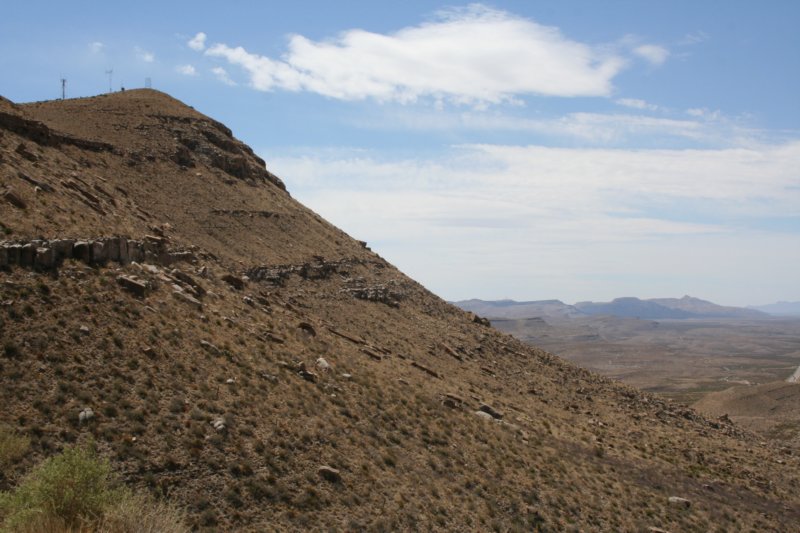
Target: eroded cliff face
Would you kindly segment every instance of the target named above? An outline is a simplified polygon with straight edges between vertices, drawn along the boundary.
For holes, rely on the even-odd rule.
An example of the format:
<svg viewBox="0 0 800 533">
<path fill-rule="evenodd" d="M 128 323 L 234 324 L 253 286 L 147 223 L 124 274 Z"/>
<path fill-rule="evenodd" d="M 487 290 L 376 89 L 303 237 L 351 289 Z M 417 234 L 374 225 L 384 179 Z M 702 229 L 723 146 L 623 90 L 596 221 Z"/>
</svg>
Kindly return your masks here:
<svg viewBox="0 0 800 533">
<path fill-rule="evenodd" d="M 32 438 L 32 453 L 0 476 L 0 490 L 12 487 L 35 461 L 69 444 L 92 441 L 128 482 L 185 505 L 195 528 L 214 530 L 440 530 L 444 531 L 617 530 L 792 530 L 798 522 L 797 458 L 769 448 L 725 420 L 708 421 L 689 409 L 605 380 L 497 332 L 476 316 L 446 304 L 366 247 L 293 200 L 260 160 L 225 127 L 162 93 L 143 89 L 93 98 L 19 105 L 0 99 L 0 246 L 1 420 Z"/>
</svg>

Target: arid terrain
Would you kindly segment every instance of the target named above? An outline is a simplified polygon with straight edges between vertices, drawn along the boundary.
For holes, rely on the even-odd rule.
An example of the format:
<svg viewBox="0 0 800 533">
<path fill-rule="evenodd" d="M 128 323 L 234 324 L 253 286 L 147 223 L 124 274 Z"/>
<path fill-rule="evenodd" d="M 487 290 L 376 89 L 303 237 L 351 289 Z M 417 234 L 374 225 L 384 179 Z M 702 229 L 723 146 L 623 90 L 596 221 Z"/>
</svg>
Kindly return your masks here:
<svg viewBox="0 0 800 533">
<path fill-rule="evenodd" d="M 534 347 L 490 326 L 487 320 L 444 302 L 370 250 L 291 198 L 278 177 L 224 126 L 157 90 L 134 90 L 91 98 L 18 105 L 0 99 L 0 334 L 4 346 L 0 359 L 0 422 L 30 439 L 30 451 L 0 472 L 0 491 L 13 490 L 35 463 L 67 447 L 92 442 L 127 484 L 181 506 L 194 530 L 221 531 L 793 531 L 800 522 L 799 456 L 724 419 L 706 418 L 685 405 L 614 381 L 553 355 L 557 331 Z M 775 359 L 763 376 L 787 373 L 796 354 Z M 726 356 L 742 365 L 752 364 L 753 353 Z M 711 347 L 720 342 L 713 327 L 704 327 Z M 759 378 L 755 373 L 732 373 L 738 379 Z"/>
<path fill-rule="evenodd" d="M 800 448 L 800 417 L 796 408 L 795 388 L 786 383 L 800 368 L 800 319 L 790 316 L 737 318 L 726 317 L 645 319 L 607 315 L 586 316 L 574 307 L 552 301 L 512 305 L 473 301 L 463 307 L 476 309 L 490 316 L 493 326 L 526 342 L 543 348 L 592 371 L 677 401 L 693 404 L 700 411 L 716 417 L 726 415 L 747 428 L 778 439 L 784 443 Z M 745 314 L 743 309 L 730 314 Z"/>
</svg>

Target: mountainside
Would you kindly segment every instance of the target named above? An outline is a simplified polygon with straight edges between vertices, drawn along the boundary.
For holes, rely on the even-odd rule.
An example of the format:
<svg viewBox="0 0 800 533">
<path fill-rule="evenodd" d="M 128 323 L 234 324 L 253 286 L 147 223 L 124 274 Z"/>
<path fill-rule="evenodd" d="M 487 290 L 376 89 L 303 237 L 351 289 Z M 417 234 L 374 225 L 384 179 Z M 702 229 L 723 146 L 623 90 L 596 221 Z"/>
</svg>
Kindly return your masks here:
<svg viewBox="0 0 800 533">
<path fill-rule="evenodd" d="M 0 474 L 0 491 L 14 487 L 35 462 L 71 444 L 93 442 L 127 483 L 186 507 L 192 526 L 200 530 L 496 531 L 569 530 L 636 531 L 791 531 L 800 521 L 798 461 L 725 420 L 709 420 L 685 407 L 607 380 L 494 330 L 482 319 L 442 301 L 373 252 L 292 199 L 281 182 L 228 128 L 158 91 L 136 90 L 91 98 L 18 105 L 0 99 L 0 249 L 0 405 L 0 422 L 31 438 L 31 451 Z"/>
<path fill-rule="evenodd" d="M 594 315 L 604 314 L 625 317 L 648 319 L 722 318 L 738 318 L 749 319 L 768 318 L 767 314 L 751 309 L 723 306 L 688 296 L 680 298 L 662 298 L 642 300 L 638 298 L 631 297 L 617 298 L 610 302 L 576 302 L 575 307 L 585 314 Z"/>
<path fill-rule="evenodd" d="M 751 319 L 766 318 L 768 315 L 757 310 L 738 307 L 727 306 L 723 306 L 704 300 L 686 295 L 679 299 L 675 298 L 666 298 L 650 299 L 646 301 L 654 303 L 673 309 L 684 311 L 693 315 L 699 318 L 742 318 Z"/>
<path fill-rule="evenodd" d="M 749 306 L 750 309 L 777 316 L 800 316 L 800 302 L 787 302 L 784 301 L 771 304 L 756 306 Z"/>
<path fill-rule="evenodd" d="M 693 314 L 686 311 L 665 306 L 651 301 L 643 300 L 633 297 L 624 297 L 614 299 L 613 301 L 600 303 L 596 302 L 578 302 L 574 306 L 586 315 L 610 315 L 622 317 L 637 318 L 660 319 L 681 319 L 693 317 Z"/>
</svg>

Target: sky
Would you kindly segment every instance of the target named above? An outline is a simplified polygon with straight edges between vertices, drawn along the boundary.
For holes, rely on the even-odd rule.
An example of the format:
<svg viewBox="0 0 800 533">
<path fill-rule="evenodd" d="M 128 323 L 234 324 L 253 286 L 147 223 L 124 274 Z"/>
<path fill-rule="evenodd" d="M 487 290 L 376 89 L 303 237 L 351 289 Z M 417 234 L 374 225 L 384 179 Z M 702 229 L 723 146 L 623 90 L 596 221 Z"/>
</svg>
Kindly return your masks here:
<svg viewBox="0 0 800 533">
<path fill-rule="evenodd" d="M 0 26 L 0 95 L 21 102 L 59 98 L 64 77 L 68 98 L 151 84 L 223 123 L 267 161 L 268 168 L 283 179 L 292 195 L 447 300 L 484 299 L 603 301 L 622 296 L 677 297 L 687 294 L 727 305 L 757 305 L 781 300 L 800 301 L 800 96 L 800 1 L 758 1 L 504 1 L 487 3 L 395 2 L 89 2 L 16 2 L 4 6 Z"/>
</svg>

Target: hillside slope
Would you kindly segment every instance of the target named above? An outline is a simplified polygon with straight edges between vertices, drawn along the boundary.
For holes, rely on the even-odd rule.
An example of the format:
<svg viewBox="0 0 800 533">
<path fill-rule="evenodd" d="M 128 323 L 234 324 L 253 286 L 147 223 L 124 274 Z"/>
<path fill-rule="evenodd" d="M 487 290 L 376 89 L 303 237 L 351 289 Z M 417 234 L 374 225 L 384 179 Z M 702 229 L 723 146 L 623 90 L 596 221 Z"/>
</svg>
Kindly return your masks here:
<svg viewBox="0 0 800 533">
<path fill-rule="evenodd" d="M 778 381 L 752 386 L 737 386 L 707 395 L 693 406 L 699 411 L 713 417 L 728 416 L 735 422 L 753 431 L 759 432 L 783 442 L 788 446 L 800 449 L 800 383 L 794 382 Z"/>
<path fill-rule="evenodd" d="M 194 527 L 207 530 L 496 531 L 566 530 L 789 531 L 800 521 L 797 456 L 783 455 L 726 421 L 708 421 L 687 408 L 606 380 L 490 328 L 482 320 L 439 299 L 371 251 L 295 201 L 255 155 L 221 125 L 160 92 L 141 90 L 83 99 L 20 105 L 0 100 L 0 220 L 6 241 L 0 245 L 0 331 L 4 343 L 0 361 L 0 420 L 32 438 L 32 453 L 0 475 L 0 491 L 12 487 L 36 461 L 72 443 L 93 441 L 126 481 L 186 506 Z"/>
</svg>

